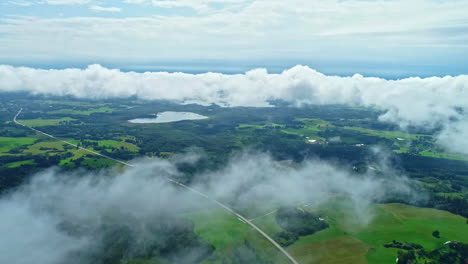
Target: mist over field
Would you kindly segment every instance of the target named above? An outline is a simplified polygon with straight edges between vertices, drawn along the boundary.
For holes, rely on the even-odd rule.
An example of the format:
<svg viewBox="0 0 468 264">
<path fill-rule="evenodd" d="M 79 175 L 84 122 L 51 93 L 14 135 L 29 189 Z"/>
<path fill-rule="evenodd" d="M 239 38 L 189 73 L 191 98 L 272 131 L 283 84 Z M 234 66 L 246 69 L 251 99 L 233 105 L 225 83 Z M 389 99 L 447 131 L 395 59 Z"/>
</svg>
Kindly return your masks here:
<svg viewBox="0 0 468 264">
<path fill-rule="evenodd" d="M 35 175 L 30 182 L 12 191 L 0 199 L 0 216 L 2 220 L 0 242 L 0 262 L 23 264 L 31 263 L 44 264 L 63 263 L 72 256 L 76 263 L 87 263 L 104 250 L 103 245 L 113 230 L 126 231 L 134 243 L 122 252 L 123 257 L 138 257 L 143 248 L 155 243 L 161 247 L 166 243 L 173 243 L 168 233 L 153 230 L 165 230 L 186 225 L 185 221 L 177 220 L 181 213 L 213 205 L 211 202 L 168 181 L 166 177 L 177 178 L 182 174 L 177 168 L 178 162 L 191 163 L 197 162 L 198 158 L 195 154 L 187 154 L 171 161 L 147 159 L 135 161 L 135 168 L 128 168 L 114 175 L 104 172 L 66 172 L 53 167 Z M 196 175 L 192 187 L 239 210 L 253 206 L 266 210 L 279 204 L 288 205 L 309 204 L 313 209 L 334 196 L 345 196 L 351 200 L 360 224 L 365 225 L 373 218 L 373 212 L 369 206 L 372 201 L 378 201 L 390 196 L 401 195 L 414 201 L 424 199 L 424 195 L 413 190 L 405 177 L 389 167 L 384 155 L 380 160 L 378 173 L 371 171 L 365 174 L 354 174 L 350 168 L 319 160 L 308 160 L 296 166 L 285 163 L 278 163 L 265 153 L 245 152 L 234 156 L 225 168 Z M 170 257 L 185 263 L 193 263 L 202 250 L 197 243 Z"/>
<path fill-rule="evenodd" d="M 384 112 L 379 121 L 397 124 L 403 129 L 413 126 L 428 129 L 439 128 L 438 143 L 448 151 L 468 154 L 468 118 L 465 113 L 468 106 L 468 75 L 422 78 L 417 77 L 394 80 L 363 76 L 358 74 L 349 77 L 327 76 L 306 66 L 297 66 L 278 74 L 270 74 L 264 69 L 255 69 L 242 74 L 229 75 L 218 73 L 190 74 L 182 73 L 153 72 L 137 73 L 105 68 L 99 65 L 91 65 L 85 69 L 46 70 L 22 67 L 15 67 L 3 65 L 0 69 L 0 91 L 26 91 L 34 94 L 51 95 L 69 95 L 81 98 L 124 98 L 133 96 L 149 100 L 169 100 L 188 103 L 215 104 L 228 107 L 241 106 L 253 106 L 258 107 L 271 106 L 271 101 L 278 100 L 287 102 L 295 106 L 303 106 L 309 104 L 341 104 L 374 107 Z"/>
</svg>

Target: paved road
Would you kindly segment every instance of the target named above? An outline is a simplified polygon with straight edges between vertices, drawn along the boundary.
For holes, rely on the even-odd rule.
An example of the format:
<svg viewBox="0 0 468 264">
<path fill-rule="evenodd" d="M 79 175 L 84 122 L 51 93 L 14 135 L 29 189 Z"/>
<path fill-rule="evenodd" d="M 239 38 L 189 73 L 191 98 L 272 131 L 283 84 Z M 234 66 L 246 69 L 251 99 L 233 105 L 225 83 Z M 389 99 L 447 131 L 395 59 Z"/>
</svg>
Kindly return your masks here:
<svg viewBox="0 0 468 264">
<path fill-rule="evenodd" d="M 216 204 L 237 217 L 243 222 L 250 226 L 263 236 L 285 256 L 286 256 L 291 263 L 295 264 L 299 264 L 287 251 L 272 238 L 257 226 L 247 219 L 226 205 L 220 202 L 197 190 L 190 187 L 171 178 L 166 177 L 167 180 L 183 188 L 199 195 Z M 17 118 L 21 113 L 23 109 L 21 108 L 18 112 L 13 119 L 14 123 L 19 125 L 30 129 L 36 132 L 58 141 L 62 142 L 80 149 L 107 159 L 112 160 L 121 164 L 131 167 L 135 167 L 135 165 L 130 164 L 126 162 L 118 160 L 102 154 L 96 152 L 82 147 L 78 147 L 77 145 L 67 141 L 58 138 L 54 136 L 41 131 L 31 127 L 29 127 L 17 121 Z"/>
</svg>

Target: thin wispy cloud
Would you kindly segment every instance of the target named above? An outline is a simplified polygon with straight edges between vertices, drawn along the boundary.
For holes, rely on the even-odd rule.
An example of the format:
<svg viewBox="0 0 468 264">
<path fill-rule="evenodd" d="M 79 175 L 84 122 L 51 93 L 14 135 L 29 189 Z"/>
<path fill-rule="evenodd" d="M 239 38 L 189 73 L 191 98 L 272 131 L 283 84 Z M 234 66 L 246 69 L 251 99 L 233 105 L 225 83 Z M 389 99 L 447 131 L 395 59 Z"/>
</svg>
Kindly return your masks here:
<svg viewBox="0 0 468 264">
<path fill-rule="evenodd" d="M 176 162 L 146 159 L 135 163 L 136 167 L 121 171 L 111 176 L 96 171 L 83 174 L 49 169 L 33 177 L 30 183 L 24 185 L 9 195 L 0 199 L 0 216 L 2 220 L 0 242 L 0 263 L 28 264 L 32 263 L 45 264 L 84 263 L 97 263 L 87 258 L 88 254 L 96 252 L 107 255 L 108 251 L 101 252 L 108 231 L 125 225 L 134 239 L 128 241 L 132 246 L 118 249 L 128 258 L 139 257 L 131 248 L 143 248 L 156 240 L 165 243 L 168 237 L 160 232 L 150 236 L 152 224 L 172 220 L 183 212 L 193 212 L 194 208 L 213 208 L 211 203 L 169 182 L 165 177 L 176 177 L 182 174 L 177 169 Z M 419 193 L 412 192 L 407 178 L 397 175 L 378 176 L 371 173 L 357 177 L 347 170 L 319 160 L 310 160 L 303 163 L 299 169 L 280 165 L 266 154 L 244 154 L 232 159 L 224 169 L 210 173 L 195 176 L 203 181 L 195 183 L 194 188 L 237 208 L 256 205 L 260 208 L 273 208 L 279 204 L 297 204 L 305 202 L 310 203 L 312 207 L 325 203 L 330 196 L 340 194 L 349 198 L 351 207 L 357 215 L 356 222 L 364 226 L 374 217 L 370 202 L 386 198 L 392 195 L 406 195 L 414 202 L 421 197 Z M 173 263 L 199 263 L 183 260 L 190 250 L 189 245 L 184 244 Z M 172 221 L 163 225 L 166 231 L 169 226 L 178 224 Z"/>
<path fill-rule="evenodd" d="M 44 1 L 46 4 L 55 5 L 80 5 L 87 4 L 91 2 L 91 0 L 46 0 Z"/>
<path fill-rule="evenodd" d="M 121 12 L 122 10 L 121 8 L 117 7 L 104 7 L 96 5 L 92 5 L 88 7 L 90 8 L 89 9 L 93 11 L 100 12 Z"/>
<path fill-rule="evenodd" d="M 26 1 L 18 0 L 16 1 L 9 1 L 6 3 L 10 4 L 24 7 L 32 6 L 33 4 L 32 2 Z"/>
<path fill-rule="evenodd" d="M 53 16 L 58 12 L 38 12 L 35 16 L 28 12 L 28 18 L 0 16 L 0 34 L 8 37 L 3 39 L 0 49 L 3 59 L 14 60 L 26 57 L 36 60 L 66 58 L 72 59 L 88 57 L 118 60 L 159 60 L 189 59 L 243 60 L 259 59 L 292 60 L 306 58 L 312 61 L 357 61 L 361 60 L 424 65 L 429 63 L 436 64 L 450 60 L 459 60 L 468 54 L 468 38 L 466 13 L 468 1 L 424 1 L 420 0 L 370 1 L 345 1 L 327 0 L 311 1 L 293 0 L 289 1 L 269 0 L 196 0 L 156 1 L 132 0 L 104 3 L 85 0 L 47 0 L 50 7 L 58 5 L 68 8 L 78 5 L 90 7 L 89 12 L 72 10 L 73 15 Z M 9 14 L 7 9 L 3 14 L 20 15 L 17 10 Z M 131 14 L 125 12 L 125 7 L 133 8 Z"/>
</svg>

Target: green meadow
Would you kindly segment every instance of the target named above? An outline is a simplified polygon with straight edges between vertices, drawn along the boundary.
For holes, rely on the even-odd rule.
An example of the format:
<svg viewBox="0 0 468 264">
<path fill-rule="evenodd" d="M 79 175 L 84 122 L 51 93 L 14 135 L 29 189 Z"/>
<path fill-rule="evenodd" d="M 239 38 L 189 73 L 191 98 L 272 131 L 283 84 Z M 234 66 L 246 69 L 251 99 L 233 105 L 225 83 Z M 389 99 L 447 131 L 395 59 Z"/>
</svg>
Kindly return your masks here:
<svg viewBox="0 0 468 264">
<path fill-rule="evenodd" d="M 302 118 L 301 118 L 294 119 L 301 122 L 305 125 L 301 128 L 286 128 L 281 130 L 283 133 L 296 135 L 304 137 L 307 137 L 311 139 L 325 140 L 325 138 L 318 136 L 318 133 L 322 130 L 330 126 L 330 123 L 326 121 L 319 119 Z"/>
<path fill-rule="evenodd" d="M 22 166 L 23 165 L 34 165 L 35 163 L 33 159 L 29 159 L 31 160 L 20 161 L 8 163 L 3 166 L 6 166 L 8 168 L 17 168 Z"/>
<path fill-rule="evenodd" d="M 302 237 L 286 249 L 302 264 L 313 263 L 325 264 L 332 263 L 369 263 L 373 264 L 388 263 L 394 263 L 398 250 L 393 248 L 386 248 L 382 245 L 394 241 L 417 243 L 428 249 L 435 249 L 442 246 L 446 241 L 453 240 L 464 242 L 468 242 L 468 230 L 466 222 L 466 218 L 444 211 L 426 208 L 421 208 L 400 204 L 374 204 L 370 206 L 370 210 L 365 212 L 361 215 L 357 214 L 351 203 L 343 199 L 338 199 L 328 202 L 316 210 L 330 225 L 330 227 L 314 234 Z M 275 214 L 270 214 L 262 218 L 257 219 L 253 222 L 263 229 L 272 237 L 282 229 L 275 222 Z M 431 233 L 436 230 L 440 231 L 441 237 L 436 239 Z M 367 214 L 373 217 L 367 219 Z M 306 206 L 302 209 L 309 210 Z"/>
<path fill-rule="evenodd" d="M 41 119 L 43 118 L 24 120 L 19 120 L 17 121 L 26 126 L 32 127 L 51 126 L 58 125 L 63 122 L 77 120 L 69 117 L 63 117 L 65 118 L 55 119 Z"/>
<path fill-rule="evenodd" d="M 88 116 L 94 113 L 111 113 L 115 110 L 113 108 L 107 107 L 101 107 L 99 108 L 90 108 L 86 110 L 68 109 L 62 109 L 50 112 L 48 113 L 51 114 L 60 114 L 79 115 L 84 115 Z"/>
<path fill-rule="evenodd" d="M 288 263 L 287 259 L 268 241 L 264 237 L 260 235 L 248 225 L 240 220 L 232 214 L 222 209 L 214 208 L 202 210 L 185 215 L 185 217 L 193 222 L 195 226 L 195 233 L 215 247 L 215 252 L 202 264 L 214 264 L 239 263 L 232 260 L 235 259 L 239 249 L 245 247 L 247 242 L 247 247 L 254 251 L 258 258 L 255 263 Z"/>
<path fill-rule="evenodd" d="M 38 140 L 37 138 L 27 137 L 0 137 L 0 152 L 8 152 L 14 149 L 18 148 L 22 146 L 30 145 L 37 141 Z"/>
<path fill-rule="evenodd" d="M 429 151 L 423 151 L 419 153 L 422 156 L 440 158 L 457 160 L 461 160 L 468 161 L 468 157 L 466 156 L 455 154 L 441 152 Z"/>
<path fill-rule="evenodd" d="M 139 149 L 137 146 L 131 143 L 123 141 L 111 140 L 100 140 L 94 142 L 98 142 L 98 146 L 109 147 L 120 149 L 122 148 L 129 151 L 133 152 L 137 152 Z"/>
</svg>

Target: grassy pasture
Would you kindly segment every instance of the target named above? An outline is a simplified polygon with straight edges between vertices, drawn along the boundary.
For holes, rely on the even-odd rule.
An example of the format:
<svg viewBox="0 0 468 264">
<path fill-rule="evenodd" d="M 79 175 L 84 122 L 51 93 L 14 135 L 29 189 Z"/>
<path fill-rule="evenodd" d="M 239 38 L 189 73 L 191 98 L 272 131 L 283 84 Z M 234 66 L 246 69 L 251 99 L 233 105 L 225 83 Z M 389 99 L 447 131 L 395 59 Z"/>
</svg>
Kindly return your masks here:
<svg viewBox="0 0 468 264">
<path fill-rule="evenodd" d="M 115 110 L 113 108 L 107 107 L 101 107 L 99 108 L 90 108 L 86 110 L 66 109 L 62 109 L 50 112 L 48 113 L 51 114 L 60 114 L 79 115 L 84 115 L 88 116 L 94 113 L 111 113 Z"/>
<path fill-rule="evenodd" d="M 348 263 L 363 264 L 367 263 L 365 255 L 370 247 L 363 242 L 348 236 L 343 236 L 332 239 L 322 241 L 311 244 L 304 244 L 292 247 L 288 250 L 299 262 L 304 264 L 309 263 Z"/>
<path fill-rule="evenodd" d="M 468 157 L 466 156 L 459 155 L 455 154 L 439 152 L 429 151 L 423 151 L 419 153 L 419 154 L 423 156 L 430 157 L 441 158 L 457 160 L 463 160 L 468 161 Z"/>
<path fill-rule="evenodd" d="M 0 152 L 7 152 L 22 146 L 34 144 L 38 139 L 37 138 L 23 137 L 0 137 Z"/>
<path fill-rule="evenodd" d="M 40 155 L 46 153 L 52 155 L 56 154 L 60 152 L 65 152 L 69 149 L 70 149 L 74 148 L 68 145 L 63 142 L 57 141 L 42 141 L 36 143 L 29 146 L 24 150 L 23 149 L 23 153 L 27 153 L 35 155 Z"/>
<path fill-rule="evenodd" d="M 337 200 L 320 207 L 320 212 L 325 215 L 330 227 L 315 234 L 302 237 L 294 244 L 288 247 L 288 251 L 302 263 L 391 263 L 395 261 L 397 249 L 382 247 L 393 240 L 416 243 L 420 244 L 427 249 L 434 249 L 439 247 L 449 240 L 468 242 L 468 228 L 466 228 L 466 219 L 448 212 L 434 209 L 421 208 L 400 204 L 391 204 L 373 205 L 370 212 L 374 217 L 366 224 L 361 224 L 357 221 L 352 220 L 360 217 L 351 208 L 347 201 Z M 431 233 L 435 230 L 440 230 L 441 238 L 434 238 Z"/>
<path fill-rule="evenodd" d="M 427 249 L 434 249 L 440 247 L 448 240 L 454 240 L 468 242 L 468 230 L 465 218 L 444 211 L 427 208 L 419 208 L 402 204 L 374 204 L 370 206 L 370 210 L 365 213 L 374 217 L 368 218 L 356 213 L 351 202 L 344 199 L 335 199 L 321 206 L 316 210 L 329 223 L 331 227 L 311 235 L 301 237 L 297 242 L 286 249 L 302 264 L 313 263 L 325 264 L 334 263 L 373 263 L 377 264 L 384 263 L 394 263 L 398 249 L 382 247 L 393 240 L 420 244 Z M 253 221 L 272 237 L 282 229 L 275 222 L 275 214 L 270 214 Z M 442 237 L 436 238 L 431 235 L 434 230 L 439 230 Z"/>
<path fill-rule="evenodd" d="M 20 161 L 8 163 L 3 166 L 6 166 L 8 168 L 17 168 L 23 165 L 34 165 L 35 163 L 33 159 L 29 159 L 31 160 Z"/>
<path fill-rule="evenodd" d="M 186 217 L 195 223 L 195 233 L 216 247 L 217 250 L 222 250 L 237 241 L 241 240 L 246 236 L 250 229 L 250 227 L 229 213 L 221 209 L 212 209 L 189 214 Z"/>
<path fill-rule="evenodd" d="M 55 119 L 41 119 L 43 118 L 24 120 L 19 120 L 19 122 L 26 126 L 32 127 L 49 126 L 59 125 L 60 123 L 68 121 L 77 120 L 69 117 L 63 117 L 65 118 Z"/>
<path fill-rule="evenodd" d="M 85 157 L 84 162 L 83 160 L 82 164 L 87 166 L 91 168 L 105 168 L 110 167 L 117 164 L 115 161 L 103 158 L 97 157 L 92 157 L 94 158 L 89 157 Z"/>
<path fill-rule="evenodd" d="M 256 254 L 262 259 L 267 259 L 271 261 L 270 263 L 289 263 L 285 257 L 279 253 L 277 249 L 248 225 L 240 221 L 238 218 L 222 209 L 212 208 L 186 214 L 185 217 L 194 222 L 195 226 L 194 231 L 198 235 L 203 239 L 211 244 L 215 247 L 215 251 L 212 256 L 202 263 L 205 264 L 213 264 L 236 263 L 238 262 L 228 262 L 235 258 L 236 250 L 239 246 L 245 245 L 246 241 L 256 250 Z"/>
<path fill-rule="evenodd" d="M 395 140 L 396 138 L 400 138 L 406 140 L 404 141 L 412 140 L 416 140 L 420 137 L 426 135 L 412 134 L 406 133 L 399 131 L 395 131 L 375 130 L 358 127 L 344 127 L 345 129 L 350 130 L 357 131 L 367 135 L 380 137 Z"/>
<path fill-rule="evenodd" d="M 263 125 L 253 124 L 239 124 L 238 127 L 239 129 L 243 129 L 247 128 L 256 129 L 275 128 L 283 128 L 285 125 L 273 123 L 268 123 Z"/>
<path fill-rule="evenodd" d="M 139 149 L 137 146 L 131 143 L 123 141 L 109 140 L 99 140 L 101 141 L 97 141 L 99 146 L 107 147 L 111 147 L 119 149 L 119 148 L 123 148 L 129 151 L 133 152 L 137 152 Z"/>
<path fill-rule="evenodd" d="M 322 129 L 324 129 L 330 125 L 330 123 L 326 121 L 320 119 L 298 118 L 296 120 L 301 122 L 305 124 L 303 128 L 288 128 L 280 130 L 284 133 L 296 135 L 305 137 L 309 137 L 311 139 L 325 140 L 324 138 L 317 135 Z"/>
</svg>

